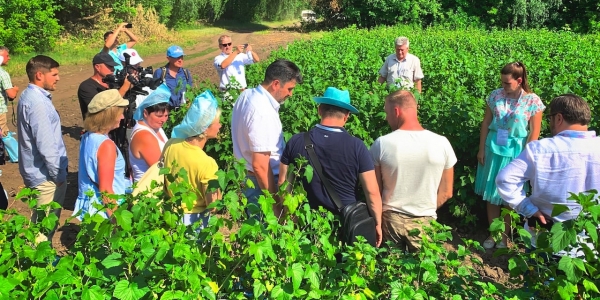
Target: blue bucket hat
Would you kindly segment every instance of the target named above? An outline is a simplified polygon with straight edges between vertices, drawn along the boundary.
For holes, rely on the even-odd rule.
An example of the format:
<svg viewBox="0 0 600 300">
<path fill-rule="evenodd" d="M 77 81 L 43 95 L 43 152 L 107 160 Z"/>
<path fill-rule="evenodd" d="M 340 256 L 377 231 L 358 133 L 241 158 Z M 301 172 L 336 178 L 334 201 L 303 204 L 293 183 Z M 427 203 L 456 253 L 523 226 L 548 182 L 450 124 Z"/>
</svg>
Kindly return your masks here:
<svg viewBox="0 0 600 300">
<path fill-rule="evenodd" d="M 184 54 L 183 50 L 180 46 L 174 45 L 172 46 L 170 46 L 167 50 L 167 55 L 168 57 L 177 58 L 183 56 L 184 56 Z"/>
<path fill-rule="evenodd" d="M 183 120 L 180 124 L 174 127 L 171 134 L 171 138 L 185 138 L 199 135 L 205 132 L 207 128 L 211 125 L 217 115 L 218 103 L 216 99 L 209 89 L 205 91 L 194 99 Z"/>
<path fill-rule="evenodd" d="M 314 101 L 319 104 L 326 104 L 346 109 L 355 114 L 360 113 L 355 107 L 350 104 L 350 98 L 348 90 L 340 90 L 334 87 L 328 87 L 324 93 L 323 97 L 313 97 Z"/>
<path fill-rule="evenodd" d="M 171 93 L 169 89 L 165 83 L 163 83 L 154 91 L 147 96 L 140 104 L 137 108 L 133 116 L 134 120 L 138 121 L 143 119 L 143 113 L 145 109 L 151 106 L 161 103 L 168 103 L 171 95 Z"/>
</svg>

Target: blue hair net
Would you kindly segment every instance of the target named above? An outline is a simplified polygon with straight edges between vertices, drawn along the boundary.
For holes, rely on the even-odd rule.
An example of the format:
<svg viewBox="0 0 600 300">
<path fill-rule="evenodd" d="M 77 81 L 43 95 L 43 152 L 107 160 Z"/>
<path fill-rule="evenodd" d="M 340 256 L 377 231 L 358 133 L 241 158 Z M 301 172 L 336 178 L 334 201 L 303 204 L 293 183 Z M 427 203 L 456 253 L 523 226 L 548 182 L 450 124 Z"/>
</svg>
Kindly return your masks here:
<svg viewBox="0 0 600 300">
<path fill-rule="evenodd" d="M 205 132 L 207 128 L 211 125 L 217 115 L 218 103 L 216 99 L 209 89 L 205 91 L 194 99 L 183 120 L 180 124 L 174 127 L 171 134 L 171 138 L 185 138 L 199 135 Z"/>
<path fill-rule="evenodd" d="M 134 114 L 133 118 L 138 121 L 143 119 L 143 113 L 146 108 L 160 103 L 168 103 L 171 96 L 171 92 L 165 83 L 163 83 L 155 90 L 147 96 L 137 108 Z"/>
</svg>

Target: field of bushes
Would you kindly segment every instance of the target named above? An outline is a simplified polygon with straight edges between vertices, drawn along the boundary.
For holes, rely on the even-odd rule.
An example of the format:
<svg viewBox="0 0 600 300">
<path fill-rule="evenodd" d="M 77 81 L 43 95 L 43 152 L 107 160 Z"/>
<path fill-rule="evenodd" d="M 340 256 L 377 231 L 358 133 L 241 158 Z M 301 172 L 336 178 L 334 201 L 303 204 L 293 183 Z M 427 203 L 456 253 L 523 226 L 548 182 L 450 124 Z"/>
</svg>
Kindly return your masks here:
<svg viewBox="0 0 600 300">
<path fill-rule="evenodd" d="M 223 112 L 220 140 L 207 143 L 206 151 L 219 162 L 219 186 L 224 192 L 223 200 L 214 204 L 222 212 L 211 219 L 209 227 L 199 232 L 181 225 L 181 203 L 189 203 L 195 196 L 184 179 L 168 186 L 175 196 L 166 200 L 162 192 L 131 197 L 115 213 L 114 223 L 98 217 L 87 218 L 82 224 L 75 244 L 58 262 L 48 241 L 35 246 L 33 239 L 38 232 L 46 232 L 58 220 L 50 215 L 41 224 L 32 224 L 14 211 L 0 212 L 0 299 L 247 299 L 529 299 L 566 299 L 599 297 L 600 264 L 593 250 L 600 247 L 596 227 L 600 213 L 600 206 L 591 200 L 595 194 L 572 196 L 584 205 L 584 213 L 576 220 L 557 224 L 538 239 L 538 249 L 527 255 L 518 249 L 530 245 L 531 237 L 520 227 L 516 226 L 513 247 L 497 253 L 511 256 L 508 267 L 512 280 L 504 283 L 486 281 L 474 270 L 473 265 L 482 263 L 472 253 L 483 250 L 478 242 L 464 239 L 456 248 L 448 250 L 443 244 L 452 238 L 450 227 L 436 223 L 422 232 L 423 248 L 419 254 L 404 253 L 394 248 L 374 248 L 360 242 L 350 247 L 341 245 L 334 236 L 339 222 L 329 213 L 309 210 L 302 188 L 296 186 L 294 194 L 285 196 L 285 204 L 294 218 L 277 218 L 272 214 L 272 197 L 261 197 L 258 205 L 249 208 L 265 212 L 264 222 L 246 218 L 242 213 L 246 203 L 241 191 L 245 181 L 243 164 L 233 162 L 229 127 L 232 100 L 225 98 L 220 100 Z M 448 137 L 459 159 L 455 169 L 455 196 L 449 203 L 451 214 L 466 224 L 473 224 L 477 216 L 473 210 L 479 202 L 473 191 L 479 125 L 483 116 L 485 96 L 500 86 L 499 70 L 505 63 L 518 60 L 528 66 L 531 86 L 546 104 L 560 93 L 572 92 L 582 96 L 590 103 L 593 113 L 592 127 L 598 128 L 600 107 L 596 85 L 600 80 L 600 65 L 597 60 L 598 36 L 539 30 L 484 31 L 480 30 L 449 31 L 438 28 L 423 30 L 410 27 L 388 27 L 369 30 L 350 28 L 328 33 L 319 39 L 296 42 L 273 53 L 268 60 L 249 67 L 247 74 L 249 86 L 260 84 L 269 61 L 285 57 L 300 66 L 305 80 L 280 110 L 286 139 L 295 133 L 307 130 L 319 121 L 312 96 L 321 96 L 327 86 L 349 89 L 352 102 L 362 113 L 350 117 L 346 129 L 369 145 L 378 137 L 390 131 L 383 114 L 383 98 L 390 92 L 376 82 L 377 72 L 385 57 L 393 52 L 393 39 L 403 34 L 411 39 L 411 52 L 420 57 L 425 76 L 418 115 L 426 128 Z M 592 247 L 584 247 L 585 259 L 564 257 L 558 261 L 544 262 L 544 254 L 570 248 L 576 241 L 576 233 L 586 227 Z M 34 206 L 36 196 L 26 188 L 18 196 Z M 181 111 L 172 116 L 171 126 L 181 118 Z M 502 221 L 492 226 L 497 233 L 502 231 Z M 185 178 L 185 171 L 167 176 Z M 542 136 L 549 135 L 545 123 Z"/>
</svg>

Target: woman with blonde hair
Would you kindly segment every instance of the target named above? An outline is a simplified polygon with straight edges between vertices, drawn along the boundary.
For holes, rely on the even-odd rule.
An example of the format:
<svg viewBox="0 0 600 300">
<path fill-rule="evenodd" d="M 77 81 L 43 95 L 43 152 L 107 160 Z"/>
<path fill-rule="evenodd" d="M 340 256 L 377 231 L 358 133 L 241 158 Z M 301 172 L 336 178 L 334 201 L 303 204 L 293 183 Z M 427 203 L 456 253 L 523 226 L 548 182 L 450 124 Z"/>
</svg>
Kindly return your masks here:
<svg viewBox="0 0 600 300">
<path fill-rule="evenodd" d="M 176 166 L 186 170 L 189 182 L 196 191 L 197 199 L 192 208 L 183 205 L 184 214 L 183 223 L 188 226 L 200 220 L 203 228 L 207 225 L 211 213 L 205 209 L 209 204 L 221 198 L 220 191 L 208 191 L 209 181 L 217 180 L 218 167 L 215 160 L 203 151 L 206 142 L 217 137 L 220 127 L 220 110 L 216 99 L 210 91 L 206 91 L 194 99 L 181 124 L 173 128 L 172 134 L 163 151 L 165 167 L 171 168 L 171 172 L 177 173 L 178 169 L 172 170 Z M 167 193 L 172 194 L 168 187 L 169 183 L 165 182 Z"/>
<path fill-rule="evenodd" d="M 500 170 L 504 168 L 512 160 L 519 155 L 526 143 L 539 138 L 542 116 L 545 107 L 540 98 L 531 91 L 528 82 L 526 66 L 521 62 L 513 62 L 504 66 L 500 72 L 502 88 L 494 90 L 487 99 L 484 119 L 481 125 L 479 151 L 477 155 L 478 164 L 475 182 L 475 192 L 482 196 L 487 205 L 488 222 L 491 226 L 494 219 L 500 217 L 501 207 L 504 203 L 497 190 L 495 180 Z M 504 220 L 505 224 L 505 230 L 501 241 L 496 241 L 490 236 L 484 241 L 483 245 L 486 249 L 507 247 L 507 239 L 510 232 L 510 217 L 506 216 Z"/>
<path fill-rule="evenodd" d="M 74 214 L 81 221 L 87 214 L 92 215 L 97 214 L 110 219 L 116 207 L 110 208 L 102 212 L 97 211 L 93 204 L 105 205 L 111 203 L 120 204 L 119 201 L 103 196 L 101 193 L 122 195 L 128 191 L 131 185 L 131 181 L 125 177 L 126 164 L 122 154 L 116 145 L 108 136 L 108 132 L 118 127 L 120 122 L 124 118 L 123 113 L 129 102 L 121 97 L 117 89 L 111 89 L 99 93 L 93 98 L 88 106 L 88 111 L 84 123 L 84 128 L 87 132 L 82 136 L 80 145 L 78 179 L 79 193 L 75 205 Z"/>
</svg>

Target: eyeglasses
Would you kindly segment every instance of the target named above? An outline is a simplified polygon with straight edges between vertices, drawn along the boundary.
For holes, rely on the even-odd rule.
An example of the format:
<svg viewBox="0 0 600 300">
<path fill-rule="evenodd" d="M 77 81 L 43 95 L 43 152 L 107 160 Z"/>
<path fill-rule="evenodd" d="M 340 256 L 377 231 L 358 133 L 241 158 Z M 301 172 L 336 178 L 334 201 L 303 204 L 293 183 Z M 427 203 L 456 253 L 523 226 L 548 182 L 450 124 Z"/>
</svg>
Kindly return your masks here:
<svg viewBox="0 0 600 300">
<path fill-rule="evenodd" d="M 554 114 L 550 114 L 546 115 L 546 118 L 548 122 L 550 121 L 552 117 L 558 114 L 559 113 L 552 113 Z"/>
<path fill-rule="evenodd" d="M 231 41 L 230 43 L 226 43 L 220 45 L 223 47 L 227 47 L 232 45 Z"/>
</svg>

